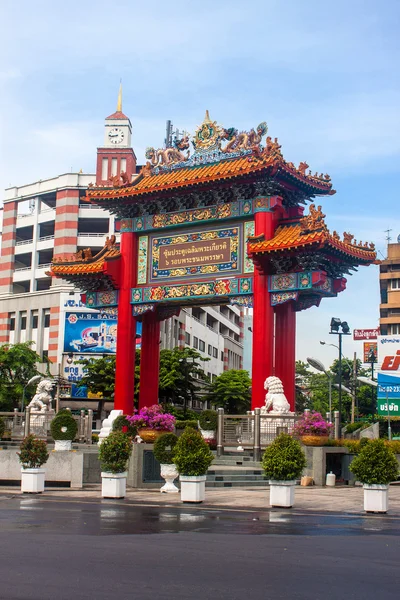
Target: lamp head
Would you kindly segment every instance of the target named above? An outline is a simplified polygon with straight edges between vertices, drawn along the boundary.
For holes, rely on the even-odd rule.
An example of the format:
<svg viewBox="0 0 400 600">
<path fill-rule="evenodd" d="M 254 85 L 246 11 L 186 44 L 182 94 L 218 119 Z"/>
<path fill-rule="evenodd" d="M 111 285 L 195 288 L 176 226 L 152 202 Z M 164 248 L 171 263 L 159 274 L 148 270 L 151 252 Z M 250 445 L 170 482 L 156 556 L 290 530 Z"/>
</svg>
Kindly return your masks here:
<svg viewBox="0 0 400 600">
<path fill-rule="evenodd" d="M 322 372 L 326 372 L 326 370 L 322 362 L 317 359 L 310 357 L 308 357 L 307 360 L 308 364 L 317 370 Z"/>
<path fill-rule="evenodd" d="M 347 322 L 345 321 L 341 323 L 342 331 L 345 334 L 349 334 L 350 332 L 350 328 Z"/>
<path fill-rule="evenodd" d="M 339 332 L 339 328 L 341 324 L 341 320 L 338 318 L 332 318 L 331 321 L 330 325 L 331 331 L 332 332 L 338 333 Z"/>
</svg>

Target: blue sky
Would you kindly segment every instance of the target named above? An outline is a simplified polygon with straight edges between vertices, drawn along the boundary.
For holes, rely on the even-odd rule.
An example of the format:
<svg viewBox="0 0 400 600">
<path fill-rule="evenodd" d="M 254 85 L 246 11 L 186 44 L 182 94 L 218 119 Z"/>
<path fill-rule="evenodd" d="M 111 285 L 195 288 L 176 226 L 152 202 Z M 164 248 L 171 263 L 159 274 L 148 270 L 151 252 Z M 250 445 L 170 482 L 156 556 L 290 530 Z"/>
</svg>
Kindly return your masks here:
<svg viewBox="0 0 400 600">
<path fill-rule="evenodd" d="M 54 1 L 2 0 L 1 16 L 3 21 L 0 58 L 0 107 L 1 121 L 0 188 L 19 185 L 72 170 L 94 171 L 96 148 L 103 140 L 103 119 L 115 109 L 119 80 L 123 80 L 124 98 L 123 109 L 133 123 L 133 145 L 140 162 L 147 146 L 162 146 L 166 119 L 171 119 L 175 126 L 192 132 L 208 108 L 212 117 L 225 126 L 247 129 L 266 119 L 271 136 L 279 138 L 285 158 L 296 163 L 306 159 L 312 170 L 331 174 L 337 195 L 321 199 L 330 229 L 351 231 L 357 239 L 372 240 L 385 255 L 385 229 L 391 228 L 394 240 L 400 232 L 400 218 L 396 209 L 400 146 L 400 47 L 398 40 L 400 5 L 396 0 L 360 0 L 325 2 L 318 0 L 236 0 L 148 2 L 132 0 L 61 2 Z M 378 267 L 369 267 L 349 278 L 347 291 L 334 300 L 325 300 L 320 307 L 298 315 L 298 357 L 313 355 L 328 363 L 335 357 L 335 348 L 321 348 L 319 339 L 327 339 L 331 315 L 347 320 L 352 328 L 375 327 L 378 321 Z M 345 352 L 361 351 L 361 345 L 346 340 Z"/>
</svg>

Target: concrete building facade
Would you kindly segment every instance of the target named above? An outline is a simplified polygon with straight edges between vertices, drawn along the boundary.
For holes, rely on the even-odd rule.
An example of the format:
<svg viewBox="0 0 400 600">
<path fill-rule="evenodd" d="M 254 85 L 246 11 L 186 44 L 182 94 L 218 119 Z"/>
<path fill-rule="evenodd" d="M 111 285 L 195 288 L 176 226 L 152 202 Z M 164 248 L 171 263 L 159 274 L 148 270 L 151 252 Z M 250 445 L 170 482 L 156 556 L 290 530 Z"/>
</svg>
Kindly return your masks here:
<svg viewBox="0 0 400 600">
<path fill-rule="evenodd" d="M 387 253 L 387 258 L 381 262 L 379 275 L 381 303 L 380 306 L 380 329 L 382 335 L 400 335 L 400 243 L 388 244 Z"/>
</svg>

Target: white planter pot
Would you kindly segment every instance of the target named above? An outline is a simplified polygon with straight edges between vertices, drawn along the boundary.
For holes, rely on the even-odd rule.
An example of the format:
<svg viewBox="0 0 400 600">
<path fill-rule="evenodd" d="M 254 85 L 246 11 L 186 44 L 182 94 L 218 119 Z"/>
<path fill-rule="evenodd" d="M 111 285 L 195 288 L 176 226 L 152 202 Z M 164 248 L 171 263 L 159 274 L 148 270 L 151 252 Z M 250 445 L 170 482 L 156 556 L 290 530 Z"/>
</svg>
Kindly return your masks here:
<svg viewBox="0 0 400 600">
<path fill-rule="evenodd" d="M 55 445 L 54 450 L 57 451 L 71 451 L 72 449 L 72 441 L 70 440 L 55 440 Z"/>
<path fill-rule="evenodd" d="M 24 493 L 41 493 L 44 491 L 45 475 L 45 469 L 39 468 L 30 468 L 26 469 L 22 468 L 21 471 L 21 491 Z"/>
<path fill-rule="evenodd" d="M 180 490 L 175 486 L 173 482 L 177 478 L 179 474 L 175 465 L 176 464 L 161 464 L 160 467 L 161 476 L 165 479 L 166 483 L 161 487 L 160 492 L 165 493 L 176 493 Z"/>
<path fill-rule="evenodd" d="M 269 480 L 270 490 L 270 505 L 274 507 L 284 507 L 289 508 L 293 506 L 294 502 L 296 481 L 283 481 Z"/>
<path fill-rule="evenodd" d="M 102 482 L 102 498 L 124 498 L 126 494 L 126 486 L 127 472 L 120 473 L 114 474 L 115 473 L 101 472 Z"/>
<path fill-rule="evenodd" d="M 188 476 L 180 475 L 181 489 L 181 500 L 184 502 L 197 503 L 201 503 L 205 498 L 205 486 L 206 476 Z"/>
<path fill-rule="evenodd" d="M 388 501 L 389 487 L 388 485 L 368 484 L 364 484 L 364 510 L 367 512 L 371 512 L 386 513 L 388 509 Z"/>
</svg>

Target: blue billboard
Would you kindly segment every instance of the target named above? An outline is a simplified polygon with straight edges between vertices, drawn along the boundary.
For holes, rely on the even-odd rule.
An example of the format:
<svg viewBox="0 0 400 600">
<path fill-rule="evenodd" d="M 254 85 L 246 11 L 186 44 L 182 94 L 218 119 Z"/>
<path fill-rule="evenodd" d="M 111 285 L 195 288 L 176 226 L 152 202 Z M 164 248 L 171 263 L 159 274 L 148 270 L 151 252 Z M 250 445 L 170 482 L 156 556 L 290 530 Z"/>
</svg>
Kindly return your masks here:
<svg viewBox="0 0 400 600">
<path fill-rule="evenodd" d="M 400 416 L 400 377 L 398 377 L 381 373 L 378 373 L 378 392 L 377 394 L 378 414 L 383 415 L 387 415 L 388 411 L 391 416 Z"/>
</svg>

